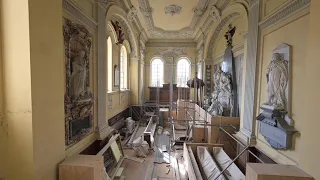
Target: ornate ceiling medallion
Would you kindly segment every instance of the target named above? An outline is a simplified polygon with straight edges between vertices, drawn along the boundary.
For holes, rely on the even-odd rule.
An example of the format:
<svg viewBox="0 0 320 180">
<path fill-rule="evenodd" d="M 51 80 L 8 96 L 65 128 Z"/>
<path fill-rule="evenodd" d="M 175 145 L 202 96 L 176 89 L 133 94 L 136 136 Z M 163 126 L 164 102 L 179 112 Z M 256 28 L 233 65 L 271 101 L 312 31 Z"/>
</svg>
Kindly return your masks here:
<svg viewBox="0 0 320 180">
<path fill-rule="evenodd" d="M 171 14 L 172 16 L 176 14 L 180 14 L 182 7 L 177 5 L 171 4 L 173 5 L 170 5 L 166 7 L 165 7 L 164 11 L 165 9 L 165 14 Z"/>
</svg>

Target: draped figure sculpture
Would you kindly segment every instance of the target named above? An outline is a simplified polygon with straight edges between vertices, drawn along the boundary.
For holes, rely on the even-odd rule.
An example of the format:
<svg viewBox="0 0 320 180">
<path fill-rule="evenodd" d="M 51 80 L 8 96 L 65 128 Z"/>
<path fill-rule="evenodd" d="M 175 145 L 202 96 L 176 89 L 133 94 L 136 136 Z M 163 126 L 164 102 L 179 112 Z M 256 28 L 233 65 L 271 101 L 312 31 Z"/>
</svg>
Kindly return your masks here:
<svg viewBox="0 0 320 180">
<path fill-rule="evenodd" d="M 84 50 L 80 50 L 75 56 L 73 59 L 72 65 L 71 84 L 71 94 L 73 99 L 78 99 L 84 96 L 86 91 L 86 77 L 87 73 L 86 64 L 86 53 Z"/>
<path fill-rule="evenodd" d="M 274 53 L 271 61 L 267 69 L 266 78 L 267 76 L 267 84 L 268 88 L 267 90 L 268 94 L 268 98 L 266 103 L 265 104 L 273 107 L 277 109 L 280 109 L 285 110 L 286 104 L 286 95 L 285 95 L 288 82 L 288 63 L 287 61 L 282 59 L 280 54 L 278 53 Z"/>
</svg>

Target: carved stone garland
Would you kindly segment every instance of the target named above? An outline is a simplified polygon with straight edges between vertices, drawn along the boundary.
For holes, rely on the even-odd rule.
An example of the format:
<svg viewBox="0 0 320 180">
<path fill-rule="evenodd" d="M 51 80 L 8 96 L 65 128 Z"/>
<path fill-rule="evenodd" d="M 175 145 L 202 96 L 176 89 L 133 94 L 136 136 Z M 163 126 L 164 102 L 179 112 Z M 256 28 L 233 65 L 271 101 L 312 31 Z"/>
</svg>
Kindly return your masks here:
<svg viewBox="0 0 320 180">
<path fill-rule="evenodd" d="M 83 25 L 75 24 L 69 20 L 65 20 L 64 31 L 65 58 L 66 76 L 65 111 L 65 130 L 66 128 L 65 135 L 66 145 L 68 146 L 73 144 L 79 141 L 92 132 L 93 128 L 93 106 L 94 102 L 93 95 L 90 89 L 90 57 L 91 39 L 91 35 L 87 29 Z"/>
</svg>

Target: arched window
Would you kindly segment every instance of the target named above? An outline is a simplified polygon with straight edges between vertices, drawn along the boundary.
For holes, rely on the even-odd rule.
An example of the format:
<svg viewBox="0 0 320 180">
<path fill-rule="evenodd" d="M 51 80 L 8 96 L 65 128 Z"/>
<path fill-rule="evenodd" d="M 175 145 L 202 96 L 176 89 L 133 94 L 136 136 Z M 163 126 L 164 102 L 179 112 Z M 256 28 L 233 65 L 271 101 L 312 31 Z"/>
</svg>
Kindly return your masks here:
<svg viewBox="0 0 320 180">
<path fill-rule="evenodd" d="M 127 80 L 127 52 L 125 46 L 122 46 L 120 52 L 120 89 L 127 89 L 127 83 L 128 85 Z"/>
<path fill-rule="evenodd" d="M 177 86 L 184 87 L 187 85 L 187 82 L 190 77 L 190 64 L 188 60 L 186 59 L 182 59 L 178 61 L 177 66 Z"/>
<path fill-rule="evenodd" d="M 151 66 L 151 86 L 157 87 L 161 87 L 163 84 L 164 65 L 162 60 L 158 58 L 153 60 L 152 59 Z"/>
<path fill-rule="evenodd" d="M 112 42 L 110 37 L 108 37 L 107 42 L 107 79 L 108 85 L 107 87 L 108 91 L 112 91 L 113 89 L 112 90 L 113 86 L 112 88 L 113 80 L 113 67 L 112 50 Z"/>
</svg>

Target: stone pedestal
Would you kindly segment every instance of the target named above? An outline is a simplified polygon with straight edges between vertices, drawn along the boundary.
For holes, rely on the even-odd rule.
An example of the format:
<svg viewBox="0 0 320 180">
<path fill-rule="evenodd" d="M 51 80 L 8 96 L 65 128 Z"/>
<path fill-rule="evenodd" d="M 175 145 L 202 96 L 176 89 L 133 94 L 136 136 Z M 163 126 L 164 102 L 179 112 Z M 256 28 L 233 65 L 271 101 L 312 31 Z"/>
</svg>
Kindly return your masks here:
<svg viewBox="0 0 320 180">
<path fill-rule="evenodd" d="M 261 108 L 264 111 L 256 118 L 259 122 L 260 120 L 259 127 L 259 132 L 264 136 L 267 141 L 273 148 L 280 149 L 287 149 L 291 148 L 292 144 L 292 135 L 296 132 L 297 132 L 293 127 L 289 126 L 287 122 L 285 120 L 286 111 L 283 111 L 270 106 L 264 105 L 262 105 Z"/>
</svg>

